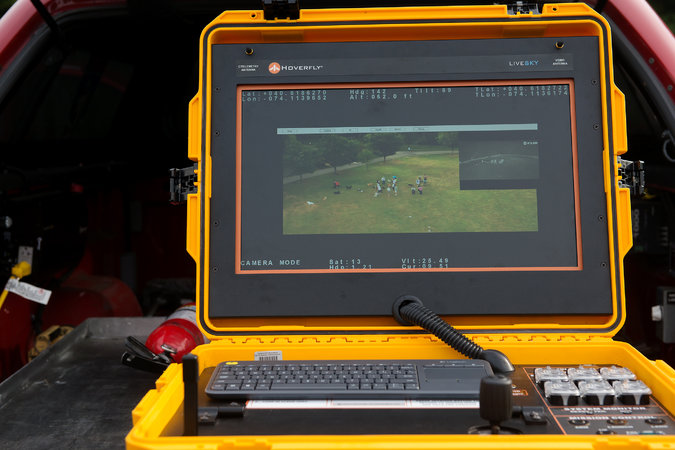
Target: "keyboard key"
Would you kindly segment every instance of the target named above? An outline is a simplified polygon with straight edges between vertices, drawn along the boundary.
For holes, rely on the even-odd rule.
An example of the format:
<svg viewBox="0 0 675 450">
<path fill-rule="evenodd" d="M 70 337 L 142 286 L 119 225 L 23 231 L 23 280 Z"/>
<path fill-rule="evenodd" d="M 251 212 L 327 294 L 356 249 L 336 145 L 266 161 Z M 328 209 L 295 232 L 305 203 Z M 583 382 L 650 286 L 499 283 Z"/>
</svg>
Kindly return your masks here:
<svg viewBox="0 0 675 450">
<path fill-rule="evenodd" d="M 218 380 L 226 380 L 224 381 L 231 380 L 235 379 L 237 378 L 233 375 L 229 374 L 222 374 L 218 376 Z"/>
<path fill-rule="evenodd" d="M 303 390 L 301 391 L 310 390 L 346 390 L 347 386 L 344 384 L 308 384 L 300 386 L 298 385 L 280 384 L 272 384 L 271 389 L 272 391 L 277 390 Z"/>
</svg>

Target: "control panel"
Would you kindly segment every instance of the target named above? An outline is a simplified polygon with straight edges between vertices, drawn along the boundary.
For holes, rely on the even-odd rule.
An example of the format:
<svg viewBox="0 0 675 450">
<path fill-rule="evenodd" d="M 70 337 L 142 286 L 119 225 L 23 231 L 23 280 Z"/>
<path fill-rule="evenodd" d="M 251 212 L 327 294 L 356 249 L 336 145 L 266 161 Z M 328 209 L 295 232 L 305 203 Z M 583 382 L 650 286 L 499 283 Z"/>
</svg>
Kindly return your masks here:
<svg viewBox="0 0 675 450">
<path fill-rule="evenodd" d="M 544 414 L 562 434 L 593 434 L 656 435 L 675 434 L 675 421 L 653 396 L 651 389 L 628 368 L 613 365 L 608 366 L 582 365 L 563 367 L 520 367 L 516 370 L 522 372 L 514 375 L 514 404 L 530 405 L 543 404 Z"/>
<path fill-rule="evenodd" d="M 198 378 L 199 387 L 195 386 L 198 407 L 185 417 L 193 416 L 199 419 L 195 425 L 203 435 L 330 434 L 487 434 L 497 433 L 502 434 L 591 435 L 622 435 L 626 436 L 675 435 L 675 420 L 654 395 L 649 385 L 639 378 L 628 368 L 617 365 L 535 366 L 517 366 L 510 378 L 511 399 L 505 402 L 493 393 L 487 397 L 495 401 L 441 399 L 425 401 L 395 401 L 391 400 L 367 402 L 351 401 L 272 401 L 261 407 L 257 402 L 233 402 L 209 398 L 205 393 L 206 385 L 214 369 L 206 368 Z M 509 394 L 508 382 L 504 391 Z"/>
</svg>

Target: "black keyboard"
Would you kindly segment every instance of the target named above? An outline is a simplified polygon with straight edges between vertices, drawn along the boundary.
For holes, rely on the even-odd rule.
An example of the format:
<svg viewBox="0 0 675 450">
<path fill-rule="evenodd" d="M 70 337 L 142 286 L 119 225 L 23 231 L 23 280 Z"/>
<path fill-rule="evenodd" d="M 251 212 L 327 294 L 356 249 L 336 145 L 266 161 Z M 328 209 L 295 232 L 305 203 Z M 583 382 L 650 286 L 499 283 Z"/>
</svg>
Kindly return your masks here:
<svg viewBox="0 0 675 450">
<path fill-rule="evenodd" d="M 488 362 L 480 360 L 323 360 L 319 361 L 230 361 L 221 363 L 215 368 L 206 389 L 206 394 L 215 399 L 232 400 L 259 399 L 460 399 L 478 399 L 481 378 L 493 374 Z"/>
</svg>

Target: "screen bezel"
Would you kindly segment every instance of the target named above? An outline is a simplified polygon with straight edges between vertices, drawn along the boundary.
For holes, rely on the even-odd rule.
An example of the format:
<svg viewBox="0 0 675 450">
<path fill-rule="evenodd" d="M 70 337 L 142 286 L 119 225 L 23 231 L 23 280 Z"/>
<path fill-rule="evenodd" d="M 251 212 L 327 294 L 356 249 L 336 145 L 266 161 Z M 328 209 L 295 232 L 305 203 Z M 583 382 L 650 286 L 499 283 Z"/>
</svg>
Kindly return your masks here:
<svg viewBox="0 0 675 450">
<path fill-rule="evenodd" d="M 236 204 L 235 218 L 236 222 L 234 255 L 235 261 L 235 273 L 240 275 L 255 274 L 294 274 L 381 273 L 420 272 L 499 272 L 522 271 L 583 271 L 583 254 L 579 199 L 579 174 L 577 156 L 576 105 L 573 79 L 552 79 L 508 79 L 485 81 L 415 82 L 395 83 L 388 82 L 376 83 L 331 83 L 309 84 L 267 84 L 237 85 L 236 92 Z M 315 268 L 295 269 L 276 269 L 250 270 L 242 269 L 242 178 L 243 141 L 242 137 L 243 107 L 242 96 L 244 91 L 335 89 L 381 89 L 404 88 L 469 87 L 514 86 L 529 86 L 532 85 L 538 86 L 549 85 L 567 85 L 569 94 L 571 144 L 570 149 L 571 153 L 574 214 L 576 254 L 576 265 L 526 266 L 463 267 L 407 268 L 369 268 L 319 269 Z"/>
</svg>

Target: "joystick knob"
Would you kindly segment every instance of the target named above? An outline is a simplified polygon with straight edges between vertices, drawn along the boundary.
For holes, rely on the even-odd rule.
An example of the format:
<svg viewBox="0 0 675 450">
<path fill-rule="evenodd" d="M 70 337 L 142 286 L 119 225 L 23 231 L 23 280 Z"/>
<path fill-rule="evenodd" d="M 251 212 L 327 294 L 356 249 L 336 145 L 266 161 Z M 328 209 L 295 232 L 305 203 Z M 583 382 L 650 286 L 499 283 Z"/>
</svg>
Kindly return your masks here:
<svg viewBox="0 0 675 450">
<path fill-rule="evenodd" d="M 512 396 L 512 383 L 510 378 L 500 375 L 491 375 L 481 379 L 479 396 L 480 404 L 480 416 L 489 422 L 490 428 L 492 434 L 499 434 L 501 429 L 500 423 L 511 418 L 513 405 Z"/>
</svg>

